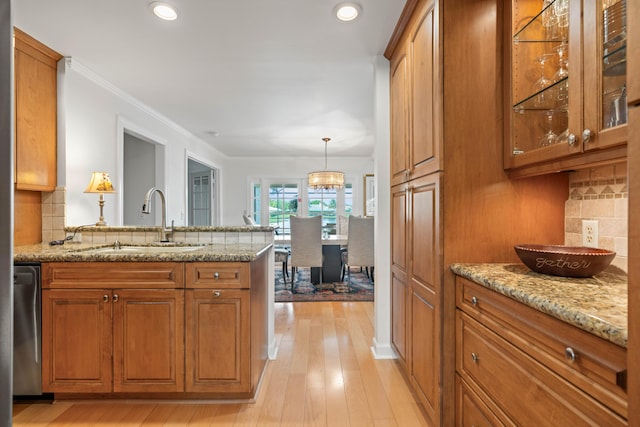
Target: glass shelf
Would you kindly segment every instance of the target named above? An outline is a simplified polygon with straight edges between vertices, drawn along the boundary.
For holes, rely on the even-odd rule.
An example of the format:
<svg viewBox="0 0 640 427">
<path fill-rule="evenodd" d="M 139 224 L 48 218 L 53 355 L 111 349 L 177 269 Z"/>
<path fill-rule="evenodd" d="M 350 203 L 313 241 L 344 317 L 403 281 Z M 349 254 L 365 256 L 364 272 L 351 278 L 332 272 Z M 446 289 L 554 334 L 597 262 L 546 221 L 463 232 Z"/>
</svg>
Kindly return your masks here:
<svg viewBox="0 0 640 427">
<path fill-rule="evenodd" d="M 603 74 L 606 76 L 613 76 L 622 75 L 626 74 L 626 45 L 624 45 L 610 52 L 605 52 L 603 56 Z"/>
<path fill-rule="evenodd" d="M 557 94 L 561 91 L 567 92 L 568 88 L 568 76 L 539 91 L 534 93 L 513 105 L 514 112 L 523 112 L 526 110 L 562 110 L 566 105 L 566 98 L 563 103 L 557 99 Z"/>
<path fill-rule="evenodd" d="M 541 42 L 545 43 L 552 42 L 558 42 L 556 43 L 566 42 L 566 39 L 561 36 L 561 34 L 551 35 L 547 34 L 543 22 L 543 14 L 549 9 L 554 7 L 555 0 L 554 0 L 531 19 L 525 23 L 525 25 L 513 35 L 513 42 L 516 44 L 521 42 L 528 43 L 537 43 Z"/>
</svg>

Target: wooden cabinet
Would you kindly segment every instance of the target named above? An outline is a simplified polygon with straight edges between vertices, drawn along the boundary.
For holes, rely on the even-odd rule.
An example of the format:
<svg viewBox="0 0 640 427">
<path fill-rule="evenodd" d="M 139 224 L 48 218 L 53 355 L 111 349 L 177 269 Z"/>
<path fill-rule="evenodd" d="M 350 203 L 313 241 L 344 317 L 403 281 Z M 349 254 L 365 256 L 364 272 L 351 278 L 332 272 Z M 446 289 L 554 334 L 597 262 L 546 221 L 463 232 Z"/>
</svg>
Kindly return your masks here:
<svg viewBox="0 0 640 427">
<path fill-rule="evenodd" d="M 250 378 L 250 317 L 249 313 L 250 297 L 250 289 L 187 289 L 186 294 L 186 324 L 188 328 L 186 336 L 186 391 L 231 392 L 237 393 L 251 391 Z"/>
<path fill-rule="evenodd" d="M 43 392 L 111 392 L 113 377 L 112 361 L 113 321 L 111 292 L 100 289 L 65 290 L 59 289 L 44 289 L 42 296 L 42 318 Z"/>
<path fill-rule="evenodd" d="M 410 134 L 409 118 L 399 119 L 408 109 L 407 92 L 397 93 L 398 88 L 419 87 L 414 82 L 423 78 L 422 85 L 433 84 L 433 161 L 421 162 L 425 165 L 438 165 L 435 172 L 415 173 L 391 182 L 391 344 L 427 415 L 429 426 L 454 426 L 456 412 L 455 351 L 455 276 L 448 265 L 458 262 L 518 262 L 513 246 L 518 242 L 563 244 L 564 235 L 564 206 L 569 192 L 567 176 L 560 174 L 510 180 L 503 168 L 504 131 L 503 102 L 504 2 L 493 0 L 474 1 L 458 0 L 436 1 L 408 0 L 385 54 L 390 61 L 392 145 L 395 135 Z M 410 75 L 413 83 L 402 83 L 399 72 L 411 73 L 407 43 L 416 33 L 416 22 L 423 22 L 429 14 L 433 20 L 433 42 L 431 47 L 413 43 L 412 50 L 424 49 L 420 56 L 432 56 L 433 70 Z M 398 68 L 404 54 L 405 68 Z M 425 101 L 424 93 L 413 98 Z M 406 129 L 398 126 L 403 120 L 407 122 Z M 401 170 L 392 164 L 390 169 Z"/>
<path fill-rule="evenodd" d="M 409 315 L 410 315 L 408 302 L 410 294 L 407 285 L 408 261 L 407 243 L 408 213 L 408 184 L 401 184 L 391 188 L 391 312 L 392 321 L 391 330 L 391 339 L 393 347 L 401 363 L 408 369 L 408 359 L 410 342 L 408 338 L 411 332 Z"/>
<path fill-rule="evenodd" d="M 251 263 L 188 263 L 186 267 L 186 392 L 222 393 L 226 396 L 251 397 L 255 394 L 267 357 L 266 319 L 267 301 L 267 257 L 263 256 Z"/>
<path fill-rule="evenodd" d="M 459 406 L 472 395 L 476 408 L 482 408 L 485 418 L 496 417 L 504 425 L 592 425 L 627 426 L 626 383 L 626 350 L 618 346 L 465 279 L 457 278 L 457 290 L 456 337 L 459 344 L 456 351 L 456 365 Z M 460 413 L 456 424 L 462 426 L 464 413 Z"/>
<path fill-rule="evenodd" d="M 57 168 L 57 63 L 62 56 L 20 30 L 16 28 L 14 32 L 15 47 L 14 51 L 15 81 L 15 188 L 19 190 L 52 191 L 56 188 Z"/>
<path fill-rule="evenodd" d="M 432 0 L 420 1 L 400 42 L 391 59 L 390 83 L 391 89 L 391 184 L 395 185 L 439 170 L 441 166 L 439 161 L 442 139 L 440 133 L 438 99 L 440 95 L 438 54 L 437 19 L 437 2 Z"/>
<path fill-rule="evenodd" d="M 182 263 L 43 263 L 42 341 L 43 357 L 43 391 L 58 393 L 161 392 L 179 392 L 184 390 L 184 296 Z"/>
<path fill-rule="evenodd" d="M 254 396 L 267 361 L 268 258 L 265 252 L 252 262 L 206 262 L 184 263 L 162 262 L 86 262 L 42 263 L 43 310 L 43 391 L 56 393 L 162 393 L 166 396 L 209 398 L 249 398 Z"/>
<path fill-rule="evenodd" d="M 392 301 L 392 344 L 404 366 L 422 404 L 432 420 L 437 419 L 439 410 L 439 372 L 441 348 L 440 330 L 441 322 L 440 318 L 442 291 L 441 224 L 440 180 L 441 174 L 437 172 L 399 185 L 392 188 L 392 255 L 392 279 L 391 283 Z"/>
<path fill-rule="evenodd" d="M 509 119 L 505 144 L 505 167 L 512 176 L 524 176 L 587 167 L 591 165 L 623 160 L 626 156 L 627 127 L 626 98 L 626 29 L 621 23 L 626 10 L 626 0 L 593 0 L 582 2 L 563 0 L 519 0 L 513 2 L 505 26 L 511 30 L 508 42 L 510 61 L 505 61 L 510 82 L 504 113 Z"/>
</svg>

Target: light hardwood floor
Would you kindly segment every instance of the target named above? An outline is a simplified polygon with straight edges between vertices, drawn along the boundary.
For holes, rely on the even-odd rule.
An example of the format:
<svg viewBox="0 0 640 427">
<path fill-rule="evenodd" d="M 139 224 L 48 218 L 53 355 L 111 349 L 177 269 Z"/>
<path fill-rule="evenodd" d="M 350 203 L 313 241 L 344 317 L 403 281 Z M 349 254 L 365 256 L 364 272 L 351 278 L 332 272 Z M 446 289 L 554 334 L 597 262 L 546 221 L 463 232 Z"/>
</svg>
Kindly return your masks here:
<svg viewBox="0 0 640 427">
<path fill-rule="evenodd" d="M 17 403 L 13 405 L 13 427 L 60 426 L 276 426 L 427 426 L 426 422 L 395 360 L 375 360 L 370 350 L 373 334 L 373 302 L 304 302 L 299 303 L 276 303 L 276 322 L 275 329 L 279 350 L 277 359 L 268 363 L 256 403 L 229 403 L 221 404 L 199 403 L 115 402 L 111 401 L 87 402 L 66 402 L 27 404 Z"/>
</svg>

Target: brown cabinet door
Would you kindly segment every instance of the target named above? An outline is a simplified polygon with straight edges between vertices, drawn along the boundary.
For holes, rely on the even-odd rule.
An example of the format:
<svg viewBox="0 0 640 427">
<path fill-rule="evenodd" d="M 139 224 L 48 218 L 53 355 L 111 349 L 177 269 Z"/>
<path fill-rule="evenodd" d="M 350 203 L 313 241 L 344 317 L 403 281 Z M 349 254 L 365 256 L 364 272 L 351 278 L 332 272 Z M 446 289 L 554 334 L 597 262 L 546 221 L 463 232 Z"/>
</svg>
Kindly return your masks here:
<svg viewBox="0 0 640 427">
<path fill-rule="evenodd" d="M 42 324 L 43 392 L 110 392 L 112 387 L 112 362 L 111 358 L 112 328 L 112 315 L 111 290 L 44 290 L 42 300 Z"/>
<path fill-rule="evenodd" d="M 440 130 L 439 122 L 436 116 L 437 111 L 434 93 L 437 88 L 437 74 L 439 67 L 435 59 L 435 43 L 437 39 L 435 35 L 435 15 L 434 2 L 426 2 L 410 40 L 411 92 L 410 127 L 411 131 L 410 144 L 410 155 L 411 175 L 412 179 L 440 170 L 439 157 L 439 142 L 443 139 L 438 136 Z"/>
<path fill-rule="evenodd" d="M 411 295 L 409 303 L 411 304 L 411 366 L 410 373 L 411 381 L 424 408 L 430 419 L 435 425 L 438 418 L 439 408 L 439 388 L 438 384 L 440 368 L 439 358 L 440 346 L 440 336 L 438 329 L 440 322 L 438 321 L 439 307 L 436 301 L 436 294 L 429 290 L 418 285 L 410 288 Z"/>
<path fill-rule="evenodd" d="M 179 392 L 184 391 L 184 290 L 113 290 L 112 305 L 113 303 L 114 392 Z"/>
<path fill-rule="evenodd" d="M 391 97 L 390 101 L 391 127 L 391 184 L 395 185 L 409 180 L 409 166 L 408 162 L 409 154 L 409 98 L 408 87 L 409 83 L 408 78 L 408 59 L 404 48 L 395 53 L 391 61 L 390 82 L 390 87 Z"/>
<path fill-rule="evenodd" d="M 250 369 L 250 317 L 249 312 L 250 290 L 208 289 L 187 289 L 186 297 L 186 392 L 229 392 L 246 393 L 251 392 Z"/>
<path fill-rule="evenodd" d="M 15 176 L 16 190 L 52 191 L 56 188 L 57 168 L 57 62 L 61 56 L 16 28 L 14 57 L 15 65 L 15 136 L 16 140 L 15 161 Z"/>
<path fill-rule="evenodd" d="M 434 293 L 439 292 L 441 285 L 441 276 L 442 256 L 440 224 L 440 208 L 441 204 L 440 197 L 440 182 L 439 173 L 435 173 L 411 182 L 409 206 L 409 244 L 411 256 L 410 267 L 410 282 L 414 285 L 419 285 L 429 289 Z"/>
<path fill-rule="evenodd" d="M 410 377 L 425 410 L 434 424 L 439 424 L 439 401 L 440 397 L 439 382 L 441 367 L 440 353 L 441 349 L 441 322 L 440 318 L 442 287 L 441 272 L 442 258 L 440 224 L 440 172 L 411 181 L 409 195 L 409 227 L 410 267 L 408 276 L 410 296 L 410 325 L 411 347 Z"/>
<path fill-rule="evenodd" d="M 391 339 L 394 349 L 399 357 L 401 362 L 407 369 L 409 352 L 407 336 L 408 309 L 407 304 L 408 295 L 407 282 L 407 238 L 406 234 L 407 226 L 407 216 L 408 188 L 407 184 L 403 184 L 392 187 L 391 212 L 391 238 L 392 242 L 391 249 L 391 306 L 392 312 Z"/>
</svg>

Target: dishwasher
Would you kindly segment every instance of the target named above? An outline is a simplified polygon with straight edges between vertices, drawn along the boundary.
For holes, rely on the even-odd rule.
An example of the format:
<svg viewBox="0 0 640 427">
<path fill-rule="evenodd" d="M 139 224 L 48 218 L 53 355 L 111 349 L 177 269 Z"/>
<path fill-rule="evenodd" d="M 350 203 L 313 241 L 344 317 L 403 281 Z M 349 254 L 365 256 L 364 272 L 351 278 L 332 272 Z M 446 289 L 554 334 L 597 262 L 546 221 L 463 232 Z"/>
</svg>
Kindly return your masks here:
<svg viewBox="0 0 640 427">
<path fill-rule="evenodd" d="M 35 263 L 15 264 L 13 285 L 14 289 L 14 338 L 13 361 L 13 396 L 38 396 L 42 395 L 41 332 L 41 298 L 40 265 Z"/>
</svg>

